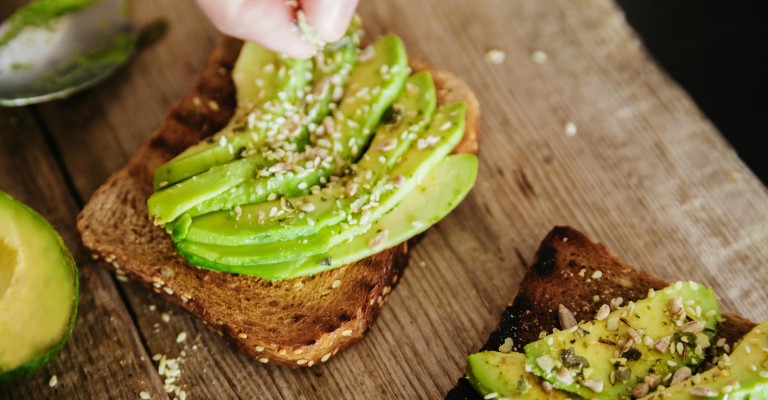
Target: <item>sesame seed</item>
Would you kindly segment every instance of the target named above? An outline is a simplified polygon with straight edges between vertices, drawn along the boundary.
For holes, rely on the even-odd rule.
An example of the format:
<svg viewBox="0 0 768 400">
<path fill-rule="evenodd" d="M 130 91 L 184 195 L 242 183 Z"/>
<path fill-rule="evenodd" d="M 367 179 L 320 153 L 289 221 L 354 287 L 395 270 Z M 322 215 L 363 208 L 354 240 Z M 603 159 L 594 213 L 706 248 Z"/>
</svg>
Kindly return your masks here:
<svg viewBox="0 0 768 400">
<path fill-rule="evenodd" d="M 326 353 L 326 354 L 322 356 L 321 361 L 321 362 L 325 362 L 330 358 L 331 354 L 332 353 Z"/>
<path fill-rule="evenodd" d="M 165 322 L 169 322 L 170 321 L 170 317 L 168 313 L 162 313 L 161 316 L 161 320 Z"/>
<path fill-rule="evenodd" d="M 53 387 L 57 385 L 58 380 L 56 375 L 54 375 L 50 378 L 49 383 L 49 387 Z"/>
<path fill-rule="evenodd" d="M 491 49 L 485 53 L 485 61 L 490 64 L 497 65 L 501 64 L 505 58 L 505 54 L 503 51 L 496 49 Z"/>
<path fill-rule="evenodd" d="M 532 60 L 536 63 L 539 64 L 543 64 L 547 62 L 548 58 L 547 54 L 540 50 L 535 50 L 531 55 Z"/>
<path fill-rule="evenodd" d="M 331 286 L 334 289 L 340 286 L 341 285 L 341 281 L 339 280 L 334 280 Z"/>
<path fill-rule="evenodd" d="M 571 137 L 575 136 L 577 133 L 577 129 L 576 125 L 572 122 L 571 123 L 570 121 L 565 124 L 564 129 L 566 136 Z"/>
<path fill-rule="evenodd" d="M 352 334 L 352 330 L 344 330 L 346 331 L 342 331 L 341 334 L 343 336 L 351 336 Z"/>
<path fill-rule="evenodd" d="M 178 343 L 181 343 L 185 341 L 187 337 L 187 333 L 183 331 L 179 333 L 176 339 L 177 344 Z"/>
<path fill-rule="evenodd" d="M 598 279 L 602 277 L 603 275 L 602 271 L 598 270 L 594 272 L 593 273 L 591 276 L 592 279 Z"/>
<path fill-rule="evenodd" d="M 243 333 L 239 333 L 238 336 L 238 338 L 244 339 L 247 338 L 247 334 Z"/>
<path fill-rule="evenodd" d="M 269 362 L 268 358 L 259 358 L 258 361 L 265 364 Z"/>
<path fill-rule="evenodd" d="M 299 359 L 301 360 L 297 360 L 296 363 L 298 365 L 302 365 L 307 363 L 309 361 L 305 359 Z"/>
<path fill-rule="evenodd" d="M 173 290 L 171 288 L 167 287 L 165 287 L 164 290 L 168 295 L 172 295 L 173 294 Z"/>
</svg>

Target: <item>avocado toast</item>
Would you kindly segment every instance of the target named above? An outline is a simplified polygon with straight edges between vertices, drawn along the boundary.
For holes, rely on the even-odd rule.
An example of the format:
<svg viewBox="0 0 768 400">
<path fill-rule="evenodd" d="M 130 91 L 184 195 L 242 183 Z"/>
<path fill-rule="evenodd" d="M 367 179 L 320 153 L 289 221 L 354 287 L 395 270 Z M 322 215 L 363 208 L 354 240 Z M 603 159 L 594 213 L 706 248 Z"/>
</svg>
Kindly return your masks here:
<svg viewBox="0 0 768 400">
<path fill-rule="evenodd" d="M 234 84 L 230 75 L 244 43 L 226 37 L 214 52 L 202 76 L 191 92 L 170 111 L 162 127 L 144 144 L 123 169 L 115 174 L 95 193 L 78 218 L 78 226 L 85 244 L 104 265 L 121 275 L 136 280 L 205 321 L 209 326 L 245 354 L 262 362 L 294 367 L 310 366 L 326 361 L 339 351 L 360 340 L 370 328 L 407 264 L 408 241 L 340 268 L 324 271 L 311 276 L 273 282 L 262 278 L 211 271 L 194 267 L 179 255 L 172 240 L 162 227 L 153 225 L 148 217 L 147 200 L 153 192 L 154 173 L 157 168 L 199 141 L 216 133 L 230 121 L 236 107 Z M 463 101 L 467 105 L 464 134 L 453 153 L 476 153 L 478 104 L 470 89 L 452 74 L 409 59 L 412 72 L 430 71 L 436 90 L 437 106 Z"/>
<path fill-rule="evenodd" d="M 593 242 L 581 232 L 569 227 L 556 227 L 545 237 L 523 279 L 514 300 L 505 310 L 499 325 L 479 351 L 497 351 L 501 348 L 520 358 L 517 362 L 525 363 L 525 357 L 531 348 L 527 347 L 541 339 L 544 332 L 548 334 L 562 328 L 561 315 L 571 313 L 575 321 L 590 321 L 594 319 L 604 304 L 622 304 L 637 303 L 648 296 L 651 289 L 658 292 L 670 284 L 627 265 L 601 244 Z M 717 338 L 721 338 L 730 348 L 756 326 L 753 322 L 731 314 L 723 314 L 717 325 Z M 447 394 L 446 399 L 482 399 L 466 378 L 461 378 L 456 386 Z M 564 392 L 551 391 L 539 398 L 565 399 Z"/>
</svg>

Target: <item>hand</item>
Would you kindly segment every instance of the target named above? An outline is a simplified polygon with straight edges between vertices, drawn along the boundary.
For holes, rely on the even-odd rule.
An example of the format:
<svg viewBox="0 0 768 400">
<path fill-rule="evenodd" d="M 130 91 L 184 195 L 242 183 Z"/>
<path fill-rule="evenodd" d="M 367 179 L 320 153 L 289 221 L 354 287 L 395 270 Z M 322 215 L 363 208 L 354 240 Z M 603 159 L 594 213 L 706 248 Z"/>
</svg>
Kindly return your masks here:
<svg viewBox="0 0 768 400">
<path fill-rule="evenodd" d="M 306 14 L 307 20 L 321 39 L 327 42 L 334 42 L 341 38 L 349 25 L 359 0 L 237 0 L 196 0 L 200 7 L 208 16 L 217 28 L 226 34 L 258 43 L 272 50 L 297 58 L 308 58 L 315 53 L 317 47 L 304 39 L 295 24 L 297 7 Z"/>
</svg>

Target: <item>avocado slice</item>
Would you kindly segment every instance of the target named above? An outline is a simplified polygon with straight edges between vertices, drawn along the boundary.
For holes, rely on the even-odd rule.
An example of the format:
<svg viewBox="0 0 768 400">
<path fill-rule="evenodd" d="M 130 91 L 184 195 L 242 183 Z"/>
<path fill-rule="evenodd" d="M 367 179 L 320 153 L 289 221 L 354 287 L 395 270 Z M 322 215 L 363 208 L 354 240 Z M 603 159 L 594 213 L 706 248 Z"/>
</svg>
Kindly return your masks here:
<svg viewBox="0 0 768 400">
<path fill-rule="evenodd" d="M 304 153 L 290 159 L 291 170 L 286 172 L 262 173 L 253 179 L 248 180 L 227 191 L 201 202 L 187 211 L 192 217 L 220 210 L 232 209 L 236 206 L 264 202 L 272 194 L 290 197 L 307 194 L 314 185 L 324 184 L 332 174 L 340 174 L 349 163 L 355 162 L 367 146 L 375 129 L 385 112 L 401 92 L 409 73 L 404 45 L 397 36 L 387 35 L 371 46 L 375 55 L 369 60 L 359 62 L 352 74 L 346 91 L 332 119 L 336 132 L 330 136 L 327 131 L 322 137 L 311 133 L 312 146 L 307 146 Z"/>
<path fill-rule="evenodd" d="M 393 169 L 388 177 L 383 178 L 374 190 L 378 193 L 348 212 L 340 210 L 347 220 L 334 226 L 330 226 L 308 237 L 301 237 L 291 240 L 239 246 L 213 245 L 193 242 L 185 240 L 176 243 L 179 253 L 185 256 L 192 254 L 218 264 L 250 266 L 301 258 L 326 251 L 335 245 L 368 231 L 371 225 L 397 205 L 407 194 L 411 192 L 423 177 L 456 146 L 464 133 L 464 114 L 466 107 L 462 102 L 441 107 L 436 113 L 430 127 L 425 134 L 426 138 L 420 140 L 407 152 L 403 155 L 402 159 Z M 404 177 L 398 187 L 391 181 L 398 176 Z"/>
<path fill-rule="evenodd" d="M 642 398 L 642 400 L 660 399 L 675 400 L 701 399 L 705 398 L 739 400 L 768 400 L 768 320 L 753 328 L 736 346 L 730 356 L 720 356 L 717 366 L 711 369 L 655 393 Z"/>
<path fill-rule="evenodd" d="M 312 60 L 298 60 L 286 57 L 251 42 L 245 42 L 232 73 L 232 77 L 237 89 L 237 109 L 231 121 L 219 132 L 211 137 L 192 146 L 155 170 L 153 182 L 155 190 L 159 190 L 207 170 L 213 166 L 234 160 L 247 151 L 258 147 L 263 141 L 268 128 L 276 129 L 275 122 L 268 123 L 282 117 L 283 121 L 288 111 L 298 118 L 298 113 L 285 105 L 287 100 L 289 106 L 303 96 L 307 82 L 307 74 L 312 68 Z"/>
<path fill-rule="evenodd" d="M 520 400 L 563 400 L 568 399 L 570 395 L 565 392 L 555 389 L 546 391 L 542 385 L 542 379 L 526 370 L 526 358 L 524 354 L 512 352 L 506 353 L 491 351 L 486 351 L 470 355 L 467 360 L 466 371 L 468 380 L 474 389 L 483 397 L 496 398 L 512 398 Z"/>
<path fill-rule="evenodd" d="M 231 265 L 212 262 L 193 253 L 182 254 L 195 265 L 212 270 L 256 276 L 273 281 L 311 275 L 357 261 L 388 248 L 392 247 L 422 232 L 444 217 L 457 206 L 470 190 L 475 182 L 477 171 L 477 158 L 473 155 L 451 155 L 442 159 L 423 177 L 414 190 L 410 191 L 398 205 L 378 221 L 366 233 L 353 237 L 351 241 L 338 244 L 325 253 L 304 259 L 259 265 L 255 266 Z M 386 230 L 386 240 L 382 242 L 374 241 Z"/>
<path fill-rule="evenodd" d="M 78 295 L 78 275 L 74 260 L 59 235 L 45 219 L 33 210 L 0 190 L 0 281 L 0 381 L 9 380 L 39 368 L 51 360 L 64 345 L 73 327 L 76 315 Z"/>
<path fill-rule="evenodd" d="M 186 239 L 194 242 L 225 245 L 229 246 L 262 243 L 278 240 L 288 240 L 313 234 L 325 227 L 340 222 L 344 216 L 339 210 L 349 212 L 353 202 L 367 199 L 374 184 L 387 173 L 415 139 L 419 137 L 433 117 L 436 106 L 436 92 L 431 76 L 427 71 L 410 76 L 407 83 L 408 90 L 404 90 L 392 107 L 388 117 L 379 126 L 370 146 L 358 163 L 354 165 L 354 172 L 349 178 L 331 183 L 330 188 L 310 195 L 243 206 L 236 213 L 232 211 L 220 211 L 196 217 L 186 229 L 185 236 L 176 235 L 174 240 Z M 360 196 L 344 196 L 349 184 L 359 187 Z M 272 208 L 285 212 L 270 218 Z"/>
<path fill-rule="evenodd" d="M 232 161 L 244 156 L 255 157 L 262 146 L 281 147 L 295 146 L 301 152 L 308 135 L 307 124 L 317 124 L 329 111 L 329 105 L 336 99 L 333 95 L 342 89 L 355 64 L 355 57 L 359 35 L 358 26 L 352 25 L 342 39 L 325 47 L 312 61 L 289 59 L 250 42 L 244 44 L 233 72 L 233 79 L 238 89 L 238 110 L 230 123 L 218 134 L 191 147 L 156 170 L 154 179 L 156 191 L 207 170 L 214 166 Z M 253 164 L 253 168 L 268 166 L 278 161 L 262 156 Z M 250 110 L 263 98 L 269 98 L 261 107 L 248 113 L 242 110 Z M 312 83 L 307 86 L 307 75 L 311 71 Z M 252 88 L 261 88 L 257 94 Z"/>
<path fill-rule="evenodd" d="M 532 371 L 561 389 L 591 399 L 617 399 L 630 394 L 637 384 L 642 382 L 646 376 L 656 375 L 665 386 L 677 370 L 683 367 L 693 369 L 704 360 L 706 349 L 710 347 L 713 340 L 720 311 L 712 289 L 693 282 L 679 282 L 661 290 L 653 292 L 649 297 L 613 311 L 603 319 L 582 323 L 568 329 L 556 332 L 525 346 L 525 353 Z"/>
<path fill-rule="evenodd" d="M 216 166 L 209 170 L 154 194 L 148 200 L 149 216 L 157 224 L 167 224 L 186 212 L 193 216 L 229 208 L 239 205 L 263 201 L 272 193 L 289 193 L 293 195 L 307 193 L 309 188 L 327 178 L 346 163 L 354 160 L 360 150 L 364 149 L 384 111 L 395 99 L 404 85 L 408 75 L 407 60 L 404 46 L 398 37 L 390 35 L 382 38 L 373 46 L 376 55 L 373 59 L 358 65 L 353 72 L 338 111 L 334 113 L 334 125 L 338 134 L 327 138 L 316 146 L 308 146 L 305 152 L 297 155 L 289 154 L 290 163 L 280 163 L 265 170 L 258 170 L 252 161 L 247 158 Z M 306 168 L 307 163 L 314 163 L 313 167 Z"/>
</svg>

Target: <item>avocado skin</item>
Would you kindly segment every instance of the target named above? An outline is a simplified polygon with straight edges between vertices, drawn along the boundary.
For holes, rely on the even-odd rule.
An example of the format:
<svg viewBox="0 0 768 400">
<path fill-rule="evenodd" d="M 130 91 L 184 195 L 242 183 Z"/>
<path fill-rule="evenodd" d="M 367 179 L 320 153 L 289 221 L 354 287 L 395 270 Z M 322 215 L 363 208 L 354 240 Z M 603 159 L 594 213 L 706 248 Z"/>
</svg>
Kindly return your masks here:
<svg viewBox="0 0 768 400">
<path fill-rule="evenodd" d="M 52 347 L 43 353 L 24 364 L 17 367 L 11 370 L 0 373 L 0 382 L 12 380 L 32 372 L 40 368 L 52 360 L 60 351 L 67 341 L 73 329 L 77 315 L 79 287 L 79 276 L 76 264 L 69 250 L 61 237 L 50 224 L 49 222 L 33 209 L 14 199 L 6 193 L 0 190 L 0 204 L 7 201 L 11 205 L 22 210 L 33 219 L 35 223 L 47 226 L 59 245 L 61 252 L 61 256 L 69 267 L 75 294 L 73 298 L 71 319 L 64 333 L 59 341 Z"/>
<path fill-rule="evenodd" d="M 693 369 L 703 361 L 704 355 L 695 355 L 692 341 L 688 348 L 687 357 L 684 361 L 681 355 L 668 351 L 661 353 L 642 342 L 632 345 L 643 354 L 638 360 L 626 362 L 626 367 L 616 368 L 612 361 L 616 350 L 622 355 L 628 352 L 617 344 L 630 339 L 628 327 L 647 335 L 654 341 L 666 336 L 674 336 L 681 332 L 668 312 L 668 300 L 674 297 L 680 297 L 684 303 L 689 300 L 701 307 L 701 321 L 705 321 L 705 327 L 699 334 L 706 336 L 708 343 L 713 343 L 717 319 L 721 316 L 713 290 L 692 282 L 679 282 L 657 292 L 651 297 L 635 302 L 631 314 L 627 305 L 612 312 L 605 319 L 582 323 L 576 328 L 556 332 L 528 345 L 524 349 L 533 373 L 544 378 L 560 389 L 588 398 L 607 400 L 628 396 L 634 386 L 652 372 L 663 377 L 685 365 Z M 584 358 L 593 372 L 585 378 L 582 370 L 569 368 L 572 381 L 558 379 L 556 374 L 566 361 L 561 362 L 564 352 L 574 348 L 574 354 Z M 602 380 L 604 385 L 602 392 L 597 393 L 582 384 L 582 379 Z M 539 363 L 539 358 L 546 355 L 555 365 L 549 370 L 545 370 Z M 616 329 L 607 328 L 611 319 L 616 325 Z M 615 375 L 615 382 L 611 383 L 609 377 L 612 370 Z M 673 339 L 670 347 L 682 342 Z M 669 361 L 675 362 L 676 369 L 669 365 Z M 629 373 L 622 377 L 621 371 Z M 715 311 L 707 316 L 709 311 Z"/>
<path fill-rule="evenodd" d="M 216 268 L 223 266 L 246 266 L 257 267 L 261 264 L 275 263 L 286 260 L 299 259 L 324 252 L 343 241 L 366 232 L 365 228 L 359 225 L 354 225 L 343 229 L 339 226 L 331 226 L 305 238 L 301 237 L 288 241 L 271 242 L 260 244 L 237 246 L 212 245 L 184 240 L 176 243 L 177 249 L 182 256 L 195 255 L 194 262 L 197 266 Z M 422 136 L 432 135 L 441 139 L 431 148 L 418 148 L 416 144 L 402 156 L 403 161 L 392 171 L 391 175 L 398 175 L 398 167 L 403 169 L 402 174 L 407 178 L 404 187 L 382 193 L 379 206 L 374 208 L 370 218 L 372 223 L 384 216 L 384 214 L 396 206 L 421 177 L 425 175 L 450 152 L 461 138 L 464 130 L 464 112 L 466 107 L 462 102 L 442 107 L 436 114 L 431 126 Z M 446 122 L 450 122 L 447 128 L 442 127 Z M 208 263 L 202 262 L 200 258 L 207 259 Z"/>
<path fill-rule="evenodd" d="M 650 400 L 654 398 L 668 400 L 693 400 L 703 398 L 690 395 L 689 391 L 695 386 L 707 387 L 717 392 L 716 396 L 707 398 L 716 399 L 725 399 L 726 395 L 722 390 L 731 381 L 739 381 L 739 386 L 728 393 L 727 400 L 768 400 L 768 375 L 761 378 L 760 373 L 768 374 L 768 321 L 765 321 L 754 328 L 738 342 L 730 355 L 730 366 L 719 365 L 700 374 L 699 382 L 697 385 L 692 378 L 671 386 L 660 392 L 641 398 L 641 400 Z M 751 370 L 752 365 L 756 366 L 756 371 Z M 727 375 L 722 372 L 729 371 Z M 749 345 L 749 352 L 746 350 Z"/>
</svg>

